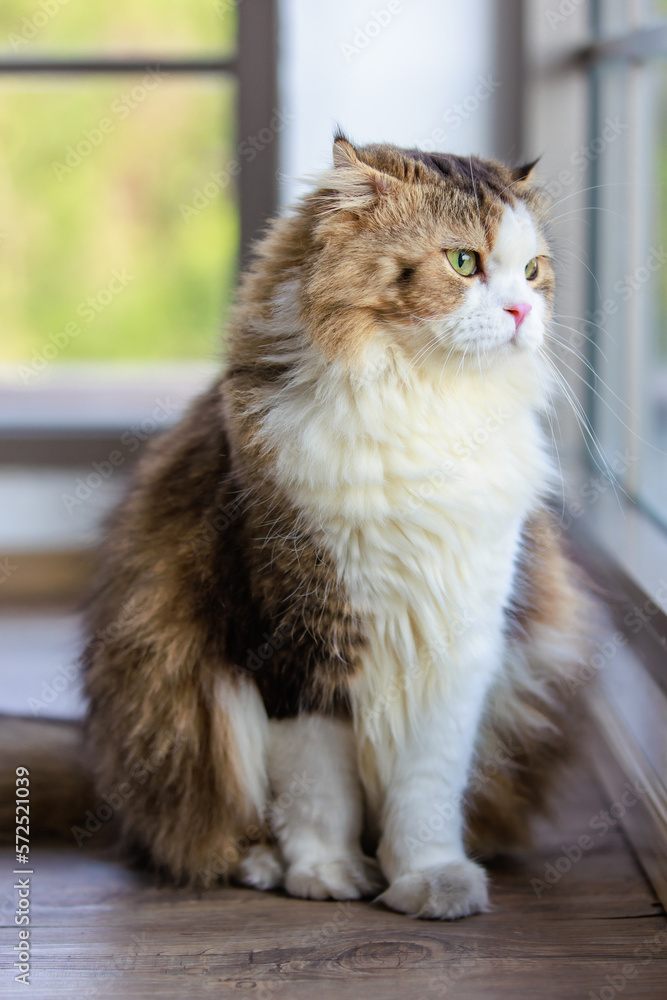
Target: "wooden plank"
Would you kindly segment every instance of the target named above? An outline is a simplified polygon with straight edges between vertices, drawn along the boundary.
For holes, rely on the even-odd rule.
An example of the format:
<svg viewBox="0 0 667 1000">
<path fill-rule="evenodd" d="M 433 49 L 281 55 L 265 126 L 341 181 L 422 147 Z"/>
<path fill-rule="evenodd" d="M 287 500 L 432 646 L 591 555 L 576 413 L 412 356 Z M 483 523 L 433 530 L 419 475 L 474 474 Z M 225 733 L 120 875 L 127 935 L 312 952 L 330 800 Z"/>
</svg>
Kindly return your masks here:
<svg viewBox="0 0 667 1000">
<path fill-rule="evenodd" d="M 133 968 L 109 972 L 81 973 L 72 969 L 59 976 L 44 970 L 35 972 L 29 993 L 33 1000 L 57 1000 L 64 997 L 91 1000 L 98 997 L 102 1000 L 183 997 L 242 995 L 246 990 L 251 997 L 328 998 L 335 1000 L 345 997 L 392 1000 L 455 995 L 460 1000 L 521 1000 L 538 996 L 542 1000 L 562 1000 L 567 997 L 600 997 L 600 991 L 611 986 L 616 992 L 635 1000 L 664 1000 L 667 962 L 655 958 L 646 966 L 624 962 L 609 963 L 592 960 L 545 959 L 478 959 L 472 956 L 466 961 L 428 968 L 420 966 L 418 958 L 403 951 L 405 962 L 400 966 L 393 951 L 388 969 L 385 955 L 355 970 L 333 962 L 306 967 L 295 962 L 284 963 L 266 975 L 252 963 L 242 975 L 232 974 L 203 957 L 195 967 L 183 966 L 171 972 L 158 970 L 140 972 Z"/>
<path fill-rule="evenodd" d="M 608 920 L 576 920 L 555 928 L 549 921 L 519 925 L 481 916 L 464 923 L 416 922 L 379 910 L 365 910 L 352 904 L 314 906 L 309 919 L 296 919 L 289 906 L 271 908 L 269 920 L 256 920 L 254 908 L 241 920 L 238 914 L 235 927 L 190 913 L 189 920 L 176 922 L 163 914 L 161 922 L 145 919 L 145 914 L 129 916 L 124 927 L 49 928 L 33 925 L 33 953 L 55 968 L 69 958 L 77 968 L 93 970 L 100 964 L 112 966 L 122 956 L 131 955 L 136 968 L 152 968 L 157 956 L 164 967 L 196 962 L 200 956 L 236 969 L 252 954 L 255 966 L 270 968 L 273 964 L 291 960 L 298 963 L 340 961 L 343 955 L 352 969 L 369 960 L 393 968 L 392 954 L 406 953 L 399 964 L 404 965 L 410 955 L 427 964 L 459 960 L 473 953 L 480 958 L 554 958 L 631 960 L 635 950 L 661 930 L 660 916 Z M 13 928 L 0 931 L 2 943 L 12 943 L 17 935 Z"/>
</svg>

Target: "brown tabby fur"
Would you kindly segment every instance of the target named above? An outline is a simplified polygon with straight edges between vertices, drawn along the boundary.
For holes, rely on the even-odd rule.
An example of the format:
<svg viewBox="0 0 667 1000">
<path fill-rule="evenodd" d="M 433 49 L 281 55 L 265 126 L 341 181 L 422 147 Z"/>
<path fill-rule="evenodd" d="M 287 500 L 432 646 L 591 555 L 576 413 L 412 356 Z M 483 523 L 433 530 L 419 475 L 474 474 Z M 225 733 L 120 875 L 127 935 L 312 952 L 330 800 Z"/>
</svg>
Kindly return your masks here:
<svg viewBox="0 0 667 1000">
<path fill-rule="evenodd" d="M 347 681 L 357 668 L 366 633 L 333 567 L 273 479 L 271 460 L 256 441 L 258 416 L 291 366 L 289 351 L 276 353 L 272 330 L 272 300 L 283 283 L 296 275 L 301 279 L 301 317 L 306 335 L 330 359 L 343 356 L 353 363 L 367 339 L 380 334 L 386 316 L 406 325 L 415 314 L 445 313 L 456 305 L 462 283 L 433 280 L 436 252 L 427 219 L 450 219 L 457 245 L 492 245 L 498 207 L 523 197 L 539 215 L 542 203 L 520 172 L 487 161 L 371 147 L 355 152 L 341 139 L 335 155 L 340 159 L 356 157 L 373 168 L 376 185 L 396 185 L 396 196 L 372 222 L 361 222 L 363 192 L 322 187 L 306 198 L 293 215 L 274 221 L 241 285 L 224 374 L 192 406 L 180 423 L 148 446 L 128 496 L 110 521 L 88 618 L 91 640 L 84 656 L 86 693 L 89 699 L 87 739 L 99 794 L 112 793 L 127 781 L 138 761 L 156 756 L 162 762 L 125 802 L 122 813 L 124 835 L 176 878 L 192 878 L 210 869 L 212 858 L 224 856 L 232 867 L 249 828 L 269 837 L 243 786 L 243 765 L 226 712 L 213 692 L 222 677 L 231 702 L 242 678 L 254 678 L 270 717 L 292 716 L 300 710 L 347 713 Z M 524 840 L 529 812 L 545 803 L 555 763 L 565 752 L 566 669 L 553 675 L 553 701 L 530 704 L 530 695 L 517 687 L 516 698 L 554 723 L 547 736 L 521 730 L 521 711 L 506 729 L 489 719 L 478 751 L 479 760 L 492 758 L 499 741 L 519 748 L 472 792 L 467 806 L 471 846 L 486 850 Z M 532 642 L 542 624 L 572 634 L 578 596 L 571 569 L 546 513 L 525 527 L 524 557 L 507 626 L 514 643 Z M 554 278 L 546 266 L 539 279 L 550 296 Z M 271 651 L 258 668 L 253 653 L 264 646 Z M 397 235 L 387 251 L 387 230 Z M 473 186 L 478 212 L 470 207 Z"/>
</svg>

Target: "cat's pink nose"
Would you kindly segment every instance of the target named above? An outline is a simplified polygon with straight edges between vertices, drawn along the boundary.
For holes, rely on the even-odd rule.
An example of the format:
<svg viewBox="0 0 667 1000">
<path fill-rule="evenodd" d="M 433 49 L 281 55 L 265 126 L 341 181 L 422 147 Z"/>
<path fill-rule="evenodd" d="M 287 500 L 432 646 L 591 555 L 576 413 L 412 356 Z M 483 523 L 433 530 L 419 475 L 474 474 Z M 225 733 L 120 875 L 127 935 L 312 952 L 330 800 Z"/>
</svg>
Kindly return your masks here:
<svg viewBox="0 0 667 1000">
<path fill-rule="evenodd" d="M 532 309 L 532 305 L 528 303 L 522 302 L 505 307 L 505 310 L 513 316 L 515 323 L 515 330 L 517 330 L 523 322 L 525 318 Z"/>
</svg>

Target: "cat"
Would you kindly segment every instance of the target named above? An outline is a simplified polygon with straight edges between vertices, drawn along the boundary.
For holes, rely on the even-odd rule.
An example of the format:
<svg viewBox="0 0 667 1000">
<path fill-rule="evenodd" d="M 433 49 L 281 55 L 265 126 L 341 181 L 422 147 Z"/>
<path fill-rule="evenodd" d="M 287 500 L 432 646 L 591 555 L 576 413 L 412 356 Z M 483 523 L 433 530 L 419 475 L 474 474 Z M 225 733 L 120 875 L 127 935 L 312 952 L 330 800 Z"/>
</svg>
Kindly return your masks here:
<svg viewBox="0 0 667 1000">
<path fill-rule="evenodd" d="M 342 134 L 335 135 L 332 167 L 292 211 L 270 224 L 240 285 L 221 375 L 175 426 L 148 444 L 126 498 L 111 517 L 87 619 L 91 639 L 83 656 L 87 745 L 99 796 L 120 795 L 123 838 L 178 881 L 230 877 L 242 884 L 313 899 L 377 897 L 387 907 L 418 918 L 453 919 L 488 909 L 488 879 L 480 859 L 527 840 L 531 815 L 545 807 L 556 763 L 566 755 L 571 683 L 585 645 L 586 594 L 561 542 L 551 500 L 559 482 L 542 424 L 553 388 L 544 354 L 554 295 L 554 268 L 546 233 L 548 205 L 531 178 L 533 165 L 513 169 L 494 161 L 378 145 L 357 148 Z"/>
</svg>

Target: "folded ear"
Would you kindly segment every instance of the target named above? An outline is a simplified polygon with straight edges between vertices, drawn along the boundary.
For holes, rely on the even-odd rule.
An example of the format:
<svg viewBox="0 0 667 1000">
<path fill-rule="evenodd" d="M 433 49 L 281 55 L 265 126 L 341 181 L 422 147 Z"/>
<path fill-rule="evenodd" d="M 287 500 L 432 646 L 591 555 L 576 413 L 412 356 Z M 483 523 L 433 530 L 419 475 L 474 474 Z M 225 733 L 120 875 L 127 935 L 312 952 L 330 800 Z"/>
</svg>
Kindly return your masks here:
<svg viewBox="0 0 667 1000">
<path fill-rule="evenodd" d="M 512 177 L 515 182 L 528 181 L 534 169 L 541 158 L 541 156 L 530 162 L 524 165 L 511 168 Z"/>
<path fill-rule="evenodd" d="M 323 185 L 335 190 L 343 196 L 342 208 L 351 209 L 369 206 L 381 197 L 385 196 L 395 189 L 399 182 L 394 178 L 376 169 L 363 161 L 358 155 L 352 143 L 341 133 L 337 133 L 333 147 L 333 169 L 322 180 Z"/>
</svg>

